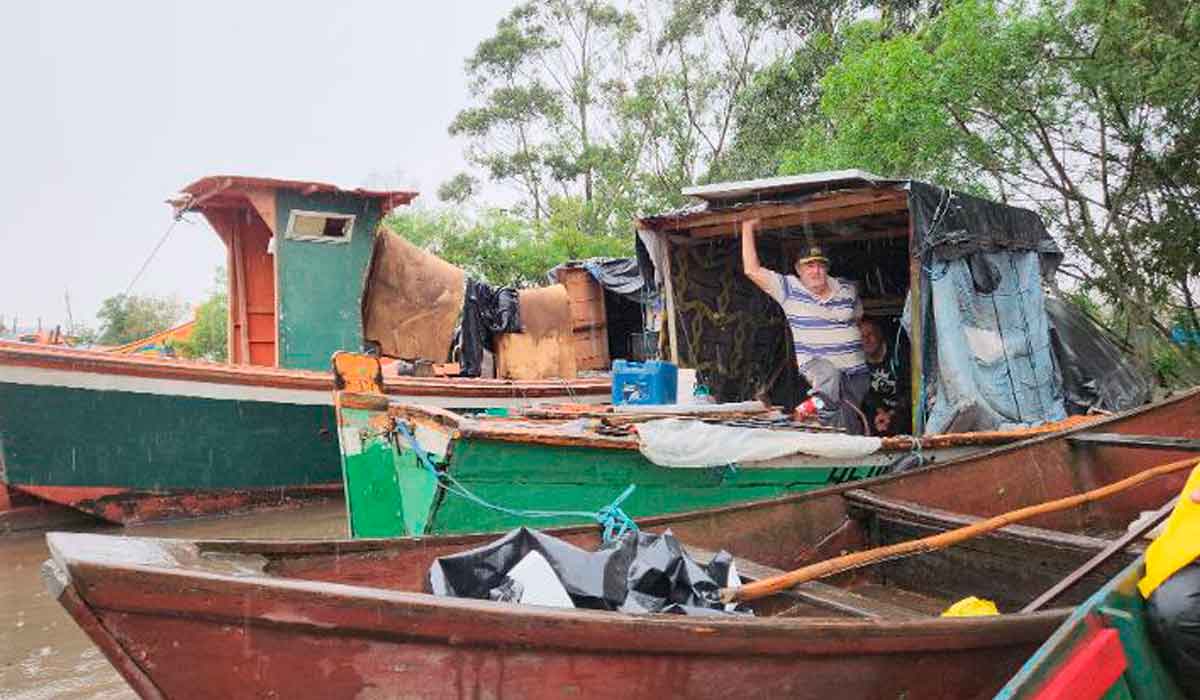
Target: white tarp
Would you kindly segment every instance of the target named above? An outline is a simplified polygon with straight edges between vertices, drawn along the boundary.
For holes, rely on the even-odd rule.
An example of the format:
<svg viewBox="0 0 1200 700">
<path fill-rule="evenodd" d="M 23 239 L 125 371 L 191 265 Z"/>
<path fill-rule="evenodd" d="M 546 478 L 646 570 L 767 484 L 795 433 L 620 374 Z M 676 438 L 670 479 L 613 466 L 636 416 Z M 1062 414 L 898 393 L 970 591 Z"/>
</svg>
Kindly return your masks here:
<svg viewBox="0 0 1200 700">
<path fill-rule="evenodd" d="M 689 419 L 670 418 L 640 423 L 637 427 L 640 451 L 647 459 L 660 466 L 675 467 L 713 467 L 746 462 L 768 460 L 794 454 L 801 454 L 838 459 L 859 458 L 880 450 L 881 438 L 829 433 L 726 426 Z"/>
</svg>

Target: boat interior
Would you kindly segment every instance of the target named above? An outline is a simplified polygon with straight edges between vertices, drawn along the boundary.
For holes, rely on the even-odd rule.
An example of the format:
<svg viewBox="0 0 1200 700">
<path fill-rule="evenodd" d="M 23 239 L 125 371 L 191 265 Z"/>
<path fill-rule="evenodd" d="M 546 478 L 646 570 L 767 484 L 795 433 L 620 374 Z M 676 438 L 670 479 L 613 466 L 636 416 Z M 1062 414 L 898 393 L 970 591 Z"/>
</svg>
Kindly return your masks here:
<svg viewBox="0 0 1200 700">
<path fill-rule="evenodd" d="M 1197 441 L 1079 431 L 995 449 L 969 460 L 773 500 L 642 520 L 646 531 L 670 531 L 702 562 L 720 548 L 732 553 L 744 580 L 759 579 L 841 555 L 946 532 L 1019 508 L 1075 495 L 1122 480 L 1156 464 L 1193 457 Z M 1047 604 L 1052 608 L 1077 604 L 1144 551 L 1144 540 L 1130 537 L 1118 548 L 1113 546 L 1144 511 L 1160 511 L 1178 492 L 1189 470 L 1181 469 L 1099 500 L 1034 517 L 942 549 L 894 559 L 808 583 L 749 604 L 761 616 L 905 621 L 937 616 L 955 602 L 970 595 L 994 601 L 1002 613 L 1016 612 L 1101 552 L 1117 550 Z M 104 547 L 103 562 L 191 568 L 214 573 L 239 573 L 412 592 L 424 592 L 429 568 L 435 558 L 491 542 L 496 534 L 445 537 L 325 542 L 144 541 L 141 547 Z M 51 544 L 73 562 L 93 563 L 94 536 L 56 535 Z M 588 526 L 555 530 L 561 538 L 588 549 L 601 545 L 597 527 Z M 1136 424 L 1138 415 L 1122 419 Z"/>
</svg>

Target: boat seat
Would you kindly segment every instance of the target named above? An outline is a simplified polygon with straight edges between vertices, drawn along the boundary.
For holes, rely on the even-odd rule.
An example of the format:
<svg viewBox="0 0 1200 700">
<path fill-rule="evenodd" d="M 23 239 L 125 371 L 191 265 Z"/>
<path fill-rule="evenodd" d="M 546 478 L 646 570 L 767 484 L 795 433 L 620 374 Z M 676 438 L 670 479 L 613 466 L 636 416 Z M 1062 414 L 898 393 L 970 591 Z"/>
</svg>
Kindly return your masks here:
<svg viewBox="0 0 1200 700">
<path fill-rule="evenodd" d="M 889 498 L 864 489 L 852 489 L 842 494 L 853 510 L 863 511 L 887 520 L 900 520 L 940 530 L 950 530 L 974 524 L 987 519 L 978 516 L 948 511 L 905 500 Z M 996 531 L 991 535 L 1019 540 L 1033 544 L 1046 545 L 1090 552 L 1103 551 L 1112 541 L 1108 539 L 1024 525 L 1008 525 Z M 1134 546 L 1129 551 L 1138 551 Z"/>
<path fill-rule="evenodd" d="M 914 610 L 868 597 L 819 581 L 808 581 L 780 594 L 796 600 L 857 617 L 876 619 L 900 620 L 927 619 L 927 615 Z M 786 573 L 782 570 L 737 557 L 733 557 L 738 573 L 743 579 L 759 580 Z M 684 549 L 694 560 L 708 562 L 715 556 L 716 552 L 684 544 Z"/>
<path fill-rule="evenodd" d="M 1200 440 L 1178 437 L 1142 435 L 1134 435 L 1114 433 L 1089 433 L 1085 432 L 1067 436 L 1066 441 L 1073 447 L 1119 447 L 1145 449 L 1155 449 L 1194 452 L 1200 452 Z"/>
</svg>

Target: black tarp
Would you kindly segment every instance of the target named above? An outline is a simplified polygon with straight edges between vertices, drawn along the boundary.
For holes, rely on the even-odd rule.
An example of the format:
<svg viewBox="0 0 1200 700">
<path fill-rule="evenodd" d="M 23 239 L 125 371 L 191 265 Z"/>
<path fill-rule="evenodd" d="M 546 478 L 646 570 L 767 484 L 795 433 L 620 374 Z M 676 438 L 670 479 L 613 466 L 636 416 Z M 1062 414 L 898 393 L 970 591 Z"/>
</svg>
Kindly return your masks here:
<svg viewBox="0 0 1200 700">
<path fill-rule="evenodd" d="M 1046 309 L 1052 325 L 1051 338 L 1056 359 L 1061 370 L 1067 411 L 1072 414 L 1086 413 L 1091 407 L 1112 412 L 1121 412 L 1150 401 L 1153 385 L 1151 377 L 1136 366 L 1117 346 L 1100 327 L 1073 305 L 1058 298 L 1046 297 Z"/>
<path fill-rule="evenodd" d="M 506 287 L 494 288 L 483 282 L 468 277 L 466 284 L 462 317 L 457 343 L 460 350 L 461 375 L 478 377 L 481 372 L 483 350 L 495 351 L 494 334 L 502 332 L 519 332 L 521 328 L 518 294 L 516 289 Z"/>
<path fill-rule="evenodd" d="M 687 555 L 670 531 L 660 535 L 641 532 L 630 532 L 590 552 L 542 532 L 522 527 L 485 546 L 435 560 L 428 574 L 429 591 L 436 595 L 502 601 L 519 600 L 519 592 L 506 574 L 531 552 L 538 552 L 547 560 L 576 607 L 632 613 L 670 612 L 696 615 L 723 614 L 727 611 L 717 595 L 728 582 L 732 556 L 720 551 L 707 566 L 698 564 Z"/>
<path fill-rule="evenodd" d="M 1035 251 L 1052 266 L 1044 272 L 1052 273 L 1062 256 L 1061 250 L 1047 231 L 1041 218 L 1033 211 L 988 200 L 938 186 L 916 181 L 908 181 L 905 186 L 909 193 L 908 202 L 913 234 L 911 253 L 916 257 L 935 251 L 940 259 L 956 259 L 982 251 Z"/>
<path fill-rule="evenodd" d="M 1188 697 L 1200 697 L 1200 564 L 1194 563 L 1179 570 L 1160 585 L 1151 595 L 1147 603 L 1147 614 L 1151 636 L 1155 646 L 1165 658 L 1175 680 Z"/>
</svg>

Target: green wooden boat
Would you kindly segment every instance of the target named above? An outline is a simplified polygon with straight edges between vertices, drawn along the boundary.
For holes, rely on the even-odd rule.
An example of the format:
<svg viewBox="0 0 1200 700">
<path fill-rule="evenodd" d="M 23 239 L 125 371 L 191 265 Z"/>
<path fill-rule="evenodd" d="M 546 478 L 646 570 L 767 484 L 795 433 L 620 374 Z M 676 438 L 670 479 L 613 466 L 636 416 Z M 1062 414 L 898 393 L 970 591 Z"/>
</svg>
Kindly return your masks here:
<svg viewBox="0 0 1200 700">
<path fill-rule="evenodd" d="M 1145 602 L 1136 587 L 1145 570 L 1144 557 L 1140 557 L 1074 611 L 1068 619 L 1037 651 L 996 697 L 1005 700 L 1068 698 L 1083 700 L 1089 698 L 1148 700 L 1181 700 L 1188 697 L 1175 683 L 1149 636 Z"/>
<path fill-rule="evenodd" d="M 511 416 L 461 414 L 433 407 L 390 401 L 373 385 L 379 364 L 367 356 L 337 353 L 334 364 L 341 390 L 334 394 L 351 537 L 382 537 L 498 531 L 521 525 L 545 527 L 578 524 L 604 519 L 612 504 L 634 518 L 735 504 L 812 490 L 889 473 L 898 461 L 919 449 L 924 459 L 942 462 L 1030 437 L 1032 431 L 935 436 L 919 439 L 904 436 L 877 440 L 878 449 L 864 456 L 839 458 L 794 454 L 770 460 L 709 468 L 662 467 L 643 456 L 637 435 L 623 426 L 662 417 L 662 412 L 606 414 L 613 420 L 596 418 L 597 413 L 543 411 Z M 733 406 L 665 407 L 669 411 L 701 413 L 707 421 L 758 416 L 762 422 L 773 414 L 760 404 L 754 411 L 741 403 Z M 788 429 L 819 432 L 819 428 L 796 425 Z"/>
</svg>

